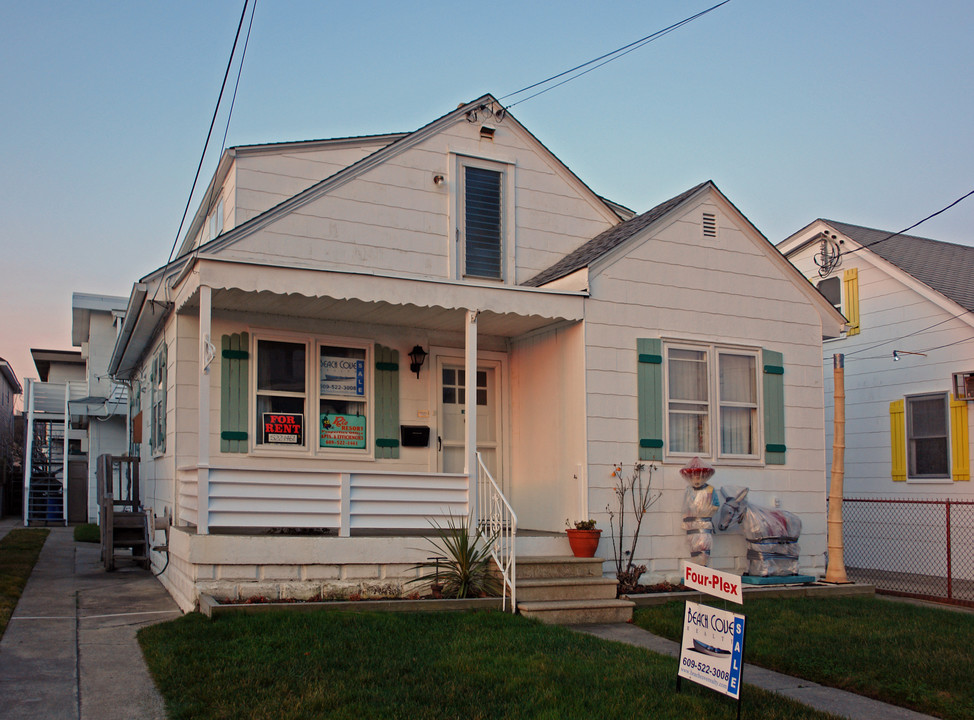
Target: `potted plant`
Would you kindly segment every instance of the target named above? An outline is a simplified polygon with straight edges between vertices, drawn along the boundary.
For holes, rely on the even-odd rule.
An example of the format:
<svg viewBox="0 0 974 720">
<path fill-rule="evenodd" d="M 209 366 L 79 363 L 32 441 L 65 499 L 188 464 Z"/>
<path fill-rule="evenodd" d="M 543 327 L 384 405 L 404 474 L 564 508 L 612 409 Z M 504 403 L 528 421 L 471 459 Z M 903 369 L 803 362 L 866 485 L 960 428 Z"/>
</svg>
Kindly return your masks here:
<svg viewBox="0 0 974 720">
<path fill-rule="evenodd" d="M 594 519 L 575 521 L 573 528 L 566 519 L 566 524 L 570 527 L 566 531 L 571 548 L 575 557 L 585 558 L 594 557 L 599 543 L 602 530 L 595 527 L 596 523 Z"/>
</svg>

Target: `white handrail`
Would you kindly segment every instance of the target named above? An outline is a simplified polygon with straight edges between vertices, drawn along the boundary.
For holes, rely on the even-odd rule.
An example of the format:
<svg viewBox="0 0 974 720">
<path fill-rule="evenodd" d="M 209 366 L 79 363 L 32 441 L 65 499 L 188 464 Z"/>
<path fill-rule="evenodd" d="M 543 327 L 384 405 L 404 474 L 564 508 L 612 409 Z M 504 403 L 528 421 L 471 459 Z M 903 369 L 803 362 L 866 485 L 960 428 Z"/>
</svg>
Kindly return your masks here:
<svg viewBox="0 0 974 720">
<path fill-rule="evenodd" d="M 479 515 L 479 527 L 484 535 L 491 541 L 490 553 L 502 576 L 502 608 L 506 611 L 506 601 L 508 590 L 510 591 L 512 613 L 516 611 L 516 560 L 515 553 L 517 518 L 511 506 L 486 467 L 479 451 L 477 455 L 478 467 L 478 497 L 477 508 Z"/>
</svg>

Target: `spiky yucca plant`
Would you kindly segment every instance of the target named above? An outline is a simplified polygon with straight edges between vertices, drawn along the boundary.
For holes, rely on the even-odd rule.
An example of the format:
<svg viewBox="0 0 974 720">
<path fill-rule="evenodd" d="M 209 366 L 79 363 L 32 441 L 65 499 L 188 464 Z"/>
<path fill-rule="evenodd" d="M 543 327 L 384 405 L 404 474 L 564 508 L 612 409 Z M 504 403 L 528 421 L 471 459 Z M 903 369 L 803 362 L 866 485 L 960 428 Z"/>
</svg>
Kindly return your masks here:
<svg viewBox="0 0 974 720">
<path fill-rule="evenodd" d="M 436 531 L 437 537 L 428 541 L 444 559 L 427 561 L 413 565 L 412 570 L 423 570 L 423 574 L 407 583 L 438 583 L 442 585 L 444 596 L 454 598 L 480 597 L 499 594 L 501 584 L 490 572 L 490 547 L 495 538 L 484 536 L 479 527 L 471 536 L 468 520 L 455 518 L 451 515 L 448 519 L 446 528 L 440 525 L 434 520 L 430 520 Z"/>
</svg>

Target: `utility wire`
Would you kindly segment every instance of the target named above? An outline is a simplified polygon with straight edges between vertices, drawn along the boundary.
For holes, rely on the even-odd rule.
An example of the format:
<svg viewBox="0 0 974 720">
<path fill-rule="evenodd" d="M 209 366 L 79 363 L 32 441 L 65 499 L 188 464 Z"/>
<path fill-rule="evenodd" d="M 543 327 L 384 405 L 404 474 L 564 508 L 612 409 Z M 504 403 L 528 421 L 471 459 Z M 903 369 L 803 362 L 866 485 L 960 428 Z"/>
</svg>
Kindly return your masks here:
<svg viewBox="0 0 974 720">
<path fill-rule="evenodd" d="M 211 121 L 189 196 L 166 264 L 163 270 L 163 274 L 151 300 L 155 301 L 160 286 L 164 283 L 165 274 L 171 262 L 191 204 L 209 143 L 216 120 L 233 61 L 248 6 L 250 0 L 244 0 L 244 4 L 222 84 Z"/>
<path fill-rule="evenodd" d="M 510 108 L 547 92 L 619 58 L 697 19 L 730 2 L 730 0 L 724 0 L 718 4 L 656 32 L 572 68 L 503 96 L 499 100 L 506 99 L 543 85 L 588 66 L 599 63 L 575 75 L 506 106 Z"/>
<path fill-rule="evenodd" d="M 885 237 L 868 244 L 848 250 L 842 251 L 839 255 L 846 255 L 854 253 L 864 249 L 871 248 L 883 242 L 902 235 L 923 223 L 945 212 L 974 194 L 974 190 L 971 190 L 945 207 L 931 214 L 910 226 L 900 231 L 891 233 Z"/>
<path fill-rule="evenodd" d="M 910 354 L 923 354 L 937 350 L 942 349 L 956 345 L 974 341 L 974 335 L 963 339 L 937 346 L 914 351 L 906 351 L 900 350 L 899 353 Z M 872 356 L 857 358 L 863 360 L 872 360 L 883 359 L 891 356 L 887 354 Z M 823 362 L 827 362 L 831 361 L 831 356 L 823 358 Z M 844 354 L 846 358 L 851 354 Z"/>
</svg>

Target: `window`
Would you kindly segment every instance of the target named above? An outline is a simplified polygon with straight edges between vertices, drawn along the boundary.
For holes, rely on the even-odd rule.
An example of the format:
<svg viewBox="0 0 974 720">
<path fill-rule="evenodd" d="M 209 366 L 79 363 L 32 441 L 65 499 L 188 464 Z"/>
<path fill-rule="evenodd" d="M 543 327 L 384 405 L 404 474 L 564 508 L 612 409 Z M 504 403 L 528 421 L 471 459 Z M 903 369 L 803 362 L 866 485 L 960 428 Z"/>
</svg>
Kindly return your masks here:
<svg viewBox="0 0 974 720">
<path fill-rule="evenodd" d="M 467 165 L 464 169 L 464 276 L 503 280 L 502 193 L 502 173 L 496 170 Z"/>
<path fill-rule="evenodd" d="M 934 394 L 906 398 L 907 458 L 909 479 L 936 479 L 949 477 L 948 407 L 946 394 Z"/>
<path fill-rule="evenodd" d="M 255 445 L 267 448 L 327 451 L 365 451 L 369 450 L 370 414 L 373 398 L 368 346 L 330 341 L 316 341 L 310 337 L 303 340 L 268 339 L 260 338 L 256 341 L 255 395 Z M 383 362 L 383 371 L 388 364 L 391 374 L 398 376 L 398 356 L 392 362 Z M 396 402 L 394 424 L 398 434 L 398 407 Z M 389 405 L 389 414 L 393 414 L 392 401 L 386 400 L 384 407 Z"/>
<path fill-rule="evenodd" d="M 306 385 L 306 344 L 271 340 L 257 340 L 256 409 L 256 431 L 255 444 L 262 445 L 305 447 Z"/>
<path fill-rule="evenodd" d="M 224 203 L 222 198 L 220 198 L 211 214 L 209 218 L 209 241 L 218 236 L 223 232 L 224 222 Z"/>
<path fill-rule="evenodd" d="M 150 421 L 149 431 L 150 451 L 154 454 L 160 454 L 165 453 L 166 447 L 167 378 L 167 345 L 163 343 L 152 358 L 150 369 L 149 385 Z"/>
<path fill-rule="evenodd" d="M 753 459 L 760 456 L 759 435 L 760 431 L 757 365 L 757 351 L 714 347 L 675 346 L 666 347 L 666 377 L 667 451 L 675 455 L 693 455 Z M 719 439 L 715 448 L 712 437 Z"/>
<path fill-rule="evenodd" d="M 817 287 L 822 294 L 837 310 L 842 311 L 841 294 L 841 280 L 837 277 L 832 277 L 823 280 L 818 283 Z"/>
</svg>

